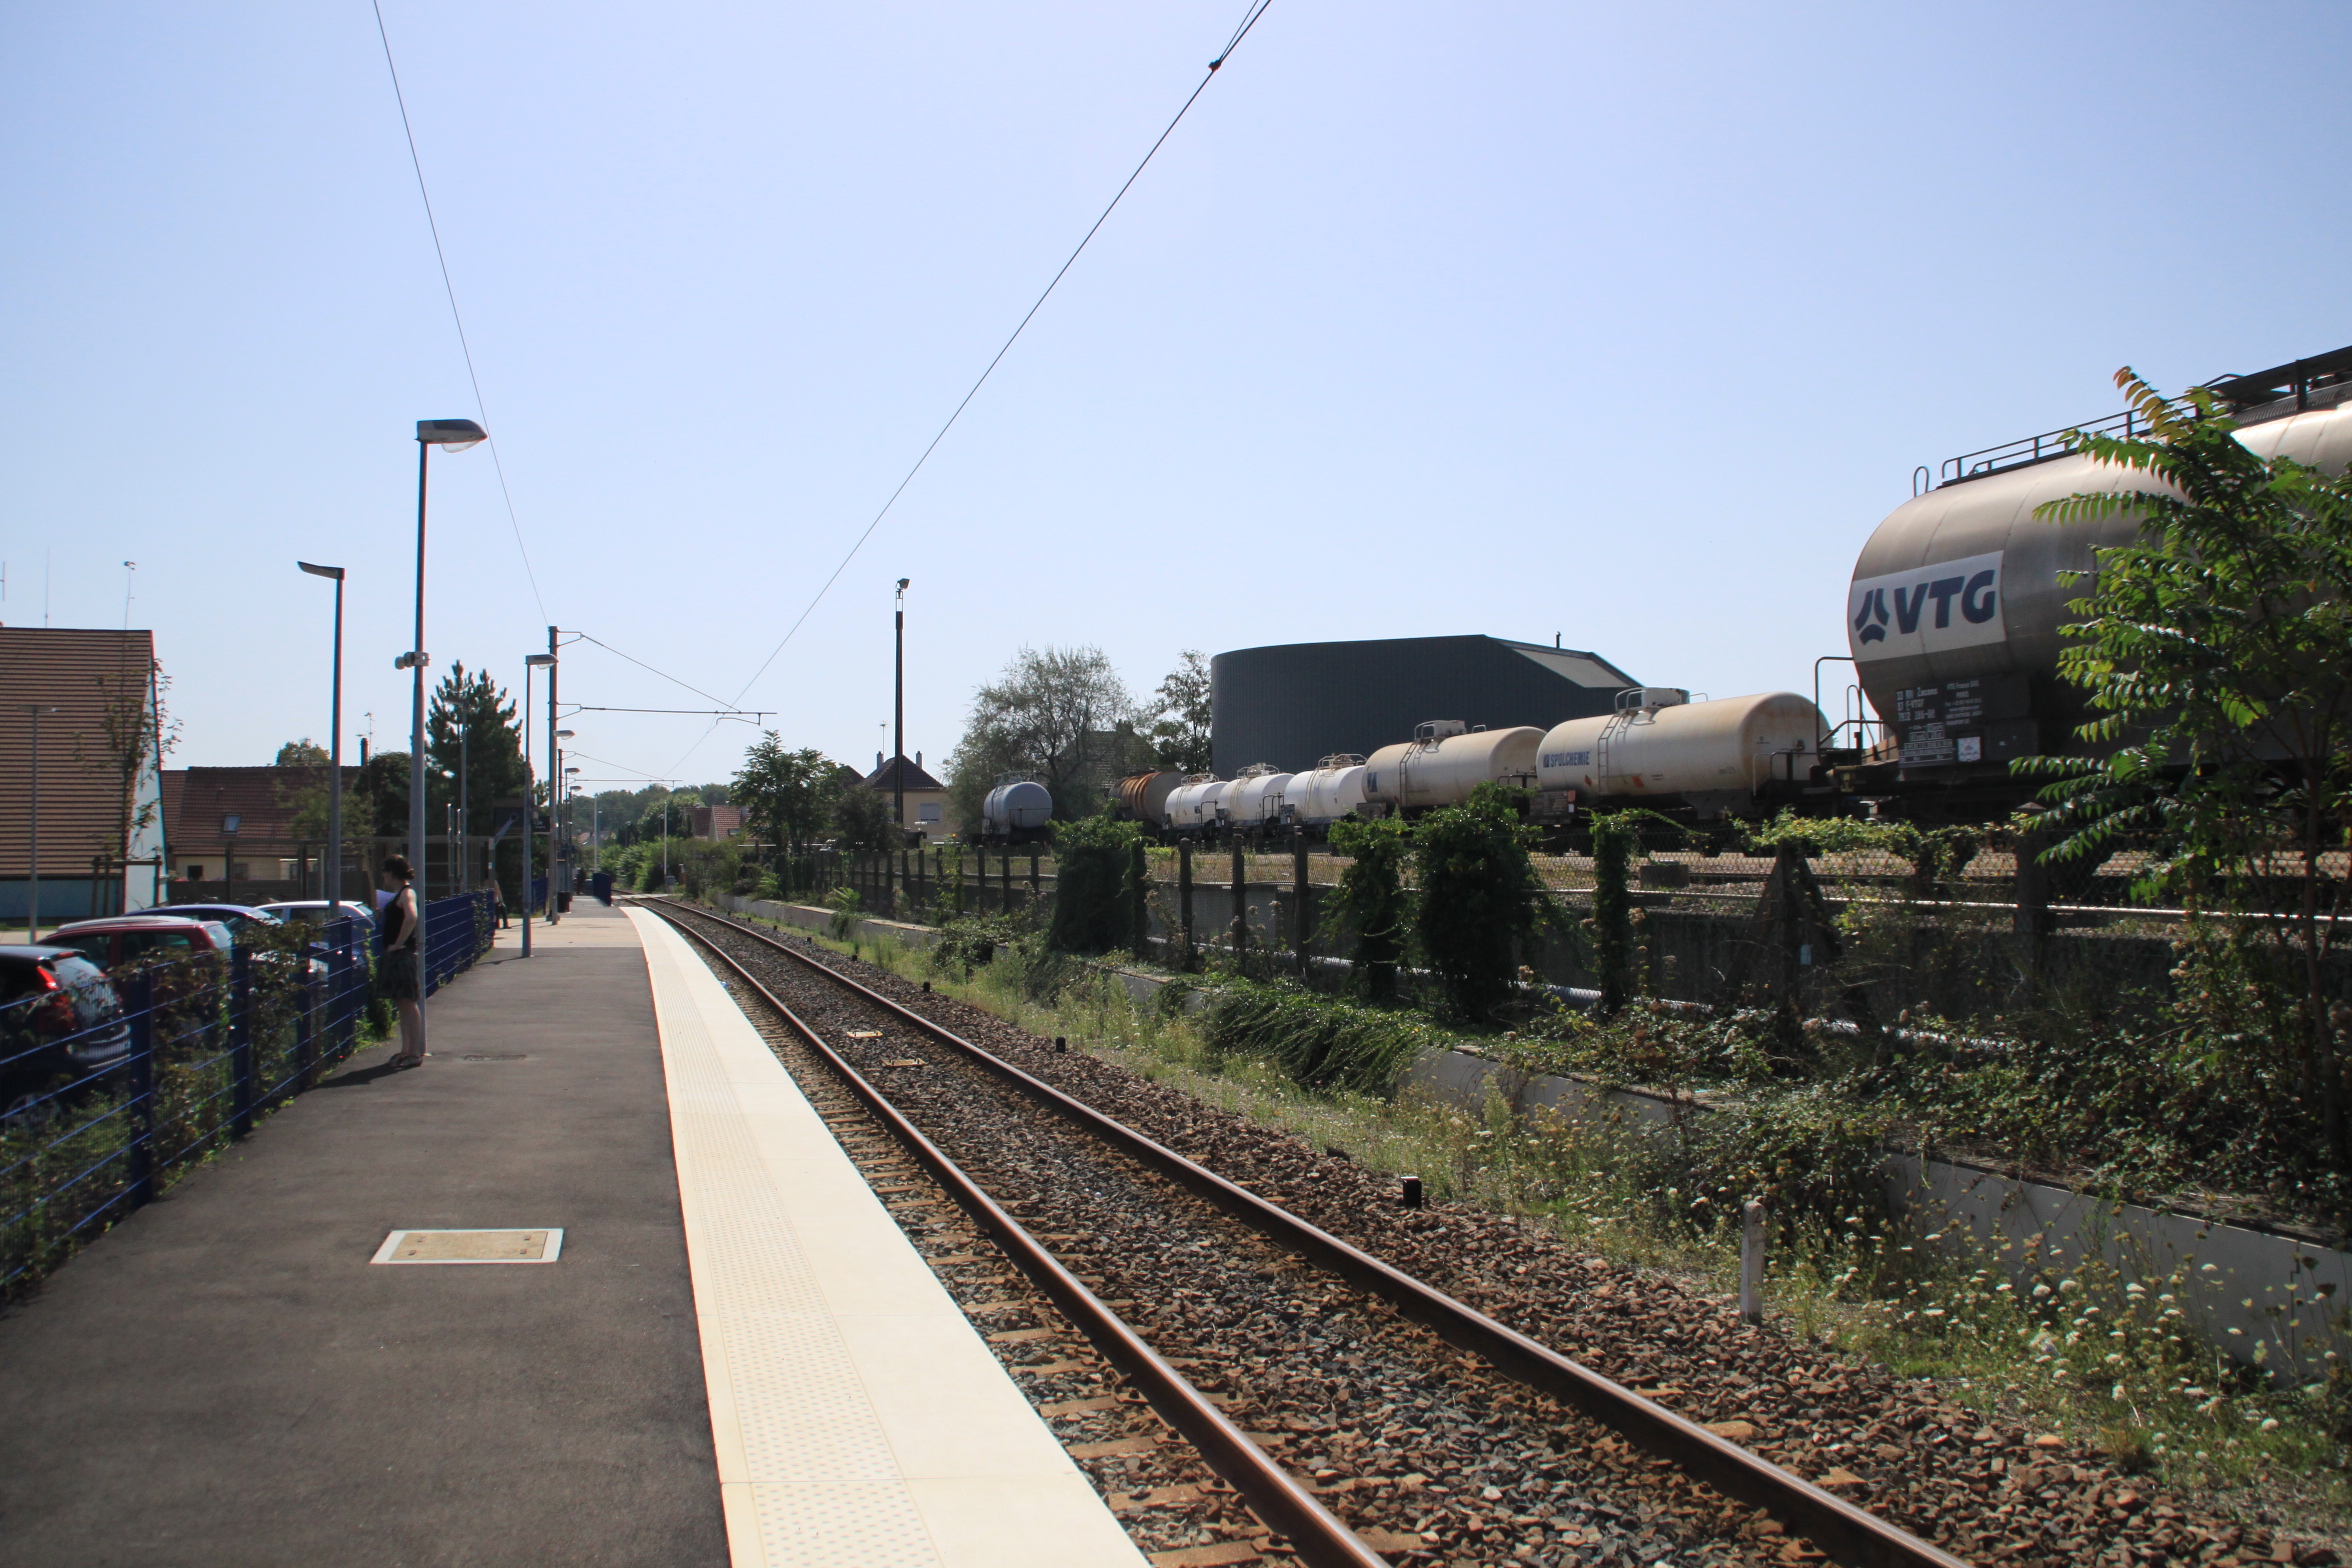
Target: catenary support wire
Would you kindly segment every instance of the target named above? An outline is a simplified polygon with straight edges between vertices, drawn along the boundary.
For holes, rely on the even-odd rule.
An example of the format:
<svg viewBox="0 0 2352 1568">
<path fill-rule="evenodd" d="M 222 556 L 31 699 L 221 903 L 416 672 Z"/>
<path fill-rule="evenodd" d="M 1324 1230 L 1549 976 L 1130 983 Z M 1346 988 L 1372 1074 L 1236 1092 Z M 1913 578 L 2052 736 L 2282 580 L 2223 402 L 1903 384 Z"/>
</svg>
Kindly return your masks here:
<svg viewBox="0 0 2352 1568">
<path fill-rule="evenodd" d="M 1271 4 L 1271 0 L 1251 0 L 1250 7 L 1228 42 L 1207 67 L 1202 78 L 1046 286 L 866 527 L 761 665 L 745 683 L 735 700 L 738 704 L 791 640 L 883 521 L 1098 232 L 1231 55 Z"/>
<path fill-rule="evenodd" d="M 519 523 L 495 433 L 497 425 L 488 414 L 435 217 L 379 0 L 370 0 L 412 162 L 452 315 L 482 424 L 493 432 L 488 442 L 520 558 L 543 620 L 549 619 Z"/>
</svg>

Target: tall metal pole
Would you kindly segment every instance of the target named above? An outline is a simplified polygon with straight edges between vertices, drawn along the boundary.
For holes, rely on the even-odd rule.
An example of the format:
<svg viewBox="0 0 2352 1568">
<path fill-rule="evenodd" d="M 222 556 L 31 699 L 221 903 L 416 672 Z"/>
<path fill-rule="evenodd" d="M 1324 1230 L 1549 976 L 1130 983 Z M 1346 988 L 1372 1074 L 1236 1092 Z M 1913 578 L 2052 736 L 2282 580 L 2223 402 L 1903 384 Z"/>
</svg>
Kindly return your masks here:
<svg viewBox="0 0 2352 1568">
<path fill-rule="evenodd" d="M 904 593 L 909 581 L 901 578 L 898 583 L 895 617 L 895 636 L 893 761 L 894 833 L 902 842 L 905 826 L 904 813 L 903 677 L 904 673 Z"/>
<path fill-rule="evenodd" d="M 533 835 L 532 772 L 530 762 L 530 689 L 532 665 L 525 660 L 525 690 L 521 712 L 521 748 L 524 773 L 524 792 L 522 798 L 522 861 L 519 882 L 519 899 L 521 906 L 521 956 L 531 957 L 531 893 L 533 861 Z"/>
<path fill-rule="evenodd" d="M 416 565 L 412 654 L 412 719 L 409 828 L 409 847 L 416 879 L 418 927 L 414 944 L 419 957 L 427 951 L 423 922 L 430 889 L 426 857 L 427 831 L 426 806 L 426 689 L 425 630 L 426 508 L 430 443 L 420 433 Z"/>
<path fill-rule="evenodd" d="M 329 924 L 336 916 L 341 889 L 340 878 L 343 850 L 342 823 L 342 786 L 340 756 L 341 720 L 341 669 L 343 645 L 343 575 L 339 568 L 335 577 L 335 617 L 333 659 L 333 689 L 331 701 L 330 790 L 328 821 L 329 857 L 323 881 L 323 891 L 329 905 Z"/>
<path fill-rule="evenodd" d="M 559 920 L 559 902 L 557 890 L 557 865 L 562 852 L 559 817 L 563 782 L 560 753 L 555 734 L 558 724 L 558 662 L 550 662 L 549 667 L 549 687 L 547 713 L 549 772 L 550 833 L 547 923 L 551 926 Z M 559 660 L 558 627 L 550 625 L 548 629 L 548 651 L 551 661 Z"/>
<path fill-rule="evenodd" d="M 25 709 L 31 720 L 30 820 L 29 827 L 30 855 L 28 889 L 27 944 L 38 943 L 39 872 L 38 806 L 39 723 L 43 710 L 39 704 L 26 704 Z"/>
<path fill-rule="evenodd" d="M 468 777 L 470 770 L 470 715 L 460 710 L 460 765 L 458 783 L 457 828 L 458 865 L 457 888 L 460 895 L 470 891 L 470 855 L 468 848 L 470 821 L 468 814 Z"/>
</svg>

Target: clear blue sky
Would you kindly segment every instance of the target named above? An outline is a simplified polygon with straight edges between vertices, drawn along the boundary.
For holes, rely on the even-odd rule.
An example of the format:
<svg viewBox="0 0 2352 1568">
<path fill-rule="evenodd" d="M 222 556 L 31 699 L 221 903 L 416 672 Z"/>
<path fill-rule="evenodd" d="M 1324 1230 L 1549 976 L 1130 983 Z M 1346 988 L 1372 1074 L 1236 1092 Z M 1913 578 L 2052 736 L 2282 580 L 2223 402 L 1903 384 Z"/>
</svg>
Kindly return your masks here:
<svg viewBox="0 0 2352 1568">
<path fill-rule="evenodd" d="M 1924 462 L 2114 410 L 2108 374 L 2127 361 L 2169 386 L 2352 343 L 2342 85 L 2352 13 L 2341 5 L 1426 7 L 1278 0 L 825 604 L 746 695 L 791 740 L 869 764 L 890 711 L 890 581 L 910 575 L 908 746 L 934 761 L 954 745 L 972 689 L 1025 642 L 1099 644 L 1140 693 L 1188 647 L 1478 631 L 1596 649 L 1646 681 L 1732 693 L 1808 684 L 1813 657 L 1844 649 L 1839 615 L 1855 552 Z M 39 624 L 46 557 L 54 625 L 120 626 L 127 558 L 139 562 L 131 622 L 156 629 L 188 765 L 264 761 L 282 739 L 326 732 L 327 589 L 292 564 L 321 558 L 352 570 L 347 729 L 404 745 L 416 417 L 484 414 L 498 436 L 535 590 L 485 450 L 436 460 L 429 648 L 512 681 L 552 620 L 733 699 L 1188 91 L 1241 6 L 384 4 L 488 407 L 476 409 L 366 2 L 12 7 L 0 22 L 0 384 L 2 621 Z M 749 732 L 682 718 L 581 715 L 590 773 L 725 777 Z M 697 706 L 700 700 L 586 643 L 567 653 L 565 695 L 611 706 Z"/>
</svg>

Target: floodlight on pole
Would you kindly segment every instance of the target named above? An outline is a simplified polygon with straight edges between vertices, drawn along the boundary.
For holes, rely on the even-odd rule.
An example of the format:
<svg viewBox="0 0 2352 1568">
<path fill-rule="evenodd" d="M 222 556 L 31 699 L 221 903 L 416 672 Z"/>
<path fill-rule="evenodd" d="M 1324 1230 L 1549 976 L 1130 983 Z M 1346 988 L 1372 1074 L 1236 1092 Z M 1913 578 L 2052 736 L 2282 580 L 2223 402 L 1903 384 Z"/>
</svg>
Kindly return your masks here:
<svg viewBox="0 0 2352 1568">
<path fill-rule="evenodd" d="M 437 445 L 448 451 L 462 451 L 488 439 L 482 426 L 469 419 L 418 420 L 414 430 L 419 452 L 414 630 L 408 666 L 412 674 L 412 713 L 409 846 L 417 886 L 415 944 L 417 953 L 426 953 L 429 934 L 424 928 L 426 904 L 431 894 L 426 862 L 426 688 L 425 587 L 427 502 L 430 450 Z"/>
<path fill-rule="evenodd" d="M 522 859 L 519 890 L 522 909 L 521 956 L 531 955 L 531 929 L 533 849 L 535 806 L 532 798 L 533 786 L 530 763 L 530 683 L 535 670 L 555 665 L 555 656 L 551 654 L 525 655 L 526 682 L 521 711 L 523 716 L 521 749 L 524 768 Z"/>
</svg>

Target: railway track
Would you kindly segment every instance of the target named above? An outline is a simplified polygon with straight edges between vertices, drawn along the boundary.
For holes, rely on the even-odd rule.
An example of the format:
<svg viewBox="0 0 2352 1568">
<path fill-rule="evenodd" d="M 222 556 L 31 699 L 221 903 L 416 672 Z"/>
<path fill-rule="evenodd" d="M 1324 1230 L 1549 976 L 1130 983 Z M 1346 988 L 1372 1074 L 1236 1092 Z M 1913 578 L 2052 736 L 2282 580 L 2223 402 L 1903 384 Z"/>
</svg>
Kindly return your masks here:
<svg viewBox="0 0 2352 1568">
<path fill-rule="evenodd" d="M 1830 1557 L 1842 1563 L 1950 1568 L 1960 1560 L 1513 1329 L 1071 1097 L 1012 1063 L 788 943 L 691 906 L 652 900 L 650 906 L 700 945 L 837 1129 L 1050 1419 L 1127 1433 L 1071 1446 L 1146 1548 L 1197 1565 L 1286 1550 L 1311 1563 L 1367 1566 L 1384 1560 L 1745 1563 Z M 1198 1456 L 1167 1451 L 1140 1409 L 1067 1341 L 1075 1332 Z M 915 1193 L 909 1165 L 926 1175 L 955 1212 Z M 969 1241 L 976 1232 L 1001 1248 L 1002 1264 Z M 1051 1378 L 1093 1379 L 1091 1398 Z"/>
</svg>

